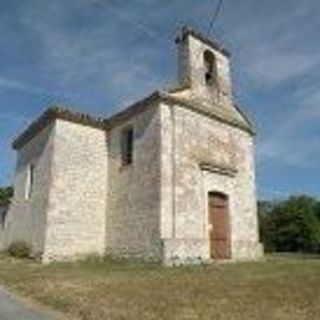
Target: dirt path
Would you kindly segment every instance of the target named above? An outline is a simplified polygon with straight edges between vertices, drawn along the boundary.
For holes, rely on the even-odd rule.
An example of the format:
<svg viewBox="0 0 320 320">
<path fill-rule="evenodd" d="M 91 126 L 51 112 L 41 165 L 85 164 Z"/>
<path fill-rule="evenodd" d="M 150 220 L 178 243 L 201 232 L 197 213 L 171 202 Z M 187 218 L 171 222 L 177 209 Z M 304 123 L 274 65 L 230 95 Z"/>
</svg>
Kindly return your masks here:
<svg viewBox="0 0 320 320">
<path fill-rule="evenodd" d="M 52 315 L 48 313 L 50 312 L 36 310 L 28 305 L 26 305 L 18 299 L 13 296 L 13 295 L 8 293 L 7 291 L 0 287 L 0 320 L 58 320 Z"/>
</svg>

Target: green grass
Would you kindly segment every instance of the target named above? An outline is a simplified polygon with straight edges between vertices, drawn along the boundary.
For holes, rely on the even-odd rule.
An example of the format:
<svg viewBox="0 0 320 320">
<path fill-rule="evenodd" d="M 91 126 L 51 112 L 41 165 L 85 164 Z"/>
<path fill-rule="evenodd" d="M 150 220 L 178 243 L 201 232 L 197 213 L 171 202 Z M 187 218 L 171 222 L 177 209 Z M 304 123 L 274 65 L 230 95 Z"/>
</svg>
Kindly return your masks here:
<svg viewBox="0 0 320 320">
<path fill-rule="evenodd" d="M 0 258 L 0 283 L 13 291 L 61 311 L 70 319 L 101 320 L 133 319 L 138 320 L 154 319 L 177 320 L 183 319 L 226 320 L 242 319 L 247 320 L 283 320 L 312 320 L 320 319 L 320 259 L 289 256 L 273 256 L 264 262 L 248 263 L 235 263 L 186 267 L 165 268 L 156 264 L 147 264 L 137 260 L 131 261 L 107 259 L 103 261 L 92 259 L 76 263 L 57 263 L 45 266 L 28 261 L 22 261 L 6 258 Z"/>
</svg>

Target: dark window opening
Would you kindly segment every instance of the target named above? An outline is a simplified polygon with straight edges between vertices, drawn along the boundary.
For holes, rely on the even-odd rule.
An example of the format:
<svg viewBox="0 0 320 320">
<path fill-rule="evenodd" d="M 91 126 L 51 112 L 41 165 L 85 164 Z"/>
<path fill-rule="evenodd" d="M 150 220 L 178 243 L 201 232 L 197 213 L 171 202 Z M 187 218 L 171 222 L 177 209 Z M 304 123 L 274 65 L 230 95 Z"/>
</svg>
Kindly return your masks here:
<svg viewBox="0 0 320 320">
<path fill-rule="evenodd" d="M 133 161 L 133 146 L 134 140 L 133 142 L 134 137 L 133 133 L 133 129 L 134 128 L 131 127 L 127 128 L 122 131 L 121 140 L 121 155 L 122 165 L 128 165 L 132 163 Z"/>
<path fill-rule="evenodd" d="M 26 199 L 29 199 L 31 197 L 34 190 L 34 176 L 35 166 L 32 164 L 30 164 L 28 172 L 26 194 Z"/>
<path fill-rule="evenodd" d="M 204 64 L 205 74 L 205 81 L 206 85 L 210 86 L 214 84 L 216 81 L 217 77 L 217 73 L 216 60 L 214 55 L 211 51 L 207 50 L 206 50 L 203 55 Z"/>
<path fill-rule="evenodd" d="M 1 207 L 0 205 L 0 224 L 4 230 L 5 226 L 5 223 L 8 210 L 8 207 L 4 206 Z"/>
</svg>

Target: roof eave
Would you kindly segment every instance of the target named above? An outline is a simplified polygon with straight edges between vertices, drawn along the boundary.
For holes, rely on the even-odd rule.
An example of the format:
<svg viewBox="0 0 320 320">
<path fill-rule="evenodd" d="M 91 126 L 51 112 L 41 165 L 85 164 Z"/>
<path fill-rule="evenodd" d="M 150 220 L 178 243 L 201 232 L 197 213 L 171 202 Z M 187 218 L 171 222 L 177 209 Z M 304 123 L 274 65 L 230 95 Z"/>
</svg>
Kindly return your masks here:
<svg viewBox="0 0 320 320">
<path fill-rule="evenodd" d="M 61 106 L 57 105 L 50 107 L 43 113 L 33 122 L 29 126 L 26 130 L 21 133 L 13 142 L 12 145 L 13 149 L 19 149 L 22 147 L 37 135 L 38 133 L 57 119 L 65 120 L 71 122 L 102 129 L 104 128 L 104 120 L 100 118 L 95 118 L 87 114 L 77 112 L 73 112 Z"/>
<path fill-rule="evenodd" d="M 59 119 L 104 130 L 108 130 L 129 119 L 133 116 L 144 111 L 150 104 L 162 101 L 171 104 L 178 104 L 186 107 L 196 112 L 215 119 L 248 132 L 252 135 L 256 134 L 252 123 L 249 119 L 239 107 L 235 106 L 247 123 L 247 125 L 243 124 L 242 122 L 226 118 L 210 112 L 207 112 L 196 107 L 192 101 L 189 102 L 172 96 L 166 92 L 156 91 L 150 95 L 143 99 L 142 99 L 107 119 L 93 117 L 87 114 L 77 112 L 73 112 L 61 106 L 53 106 L 49 108 L 39 117 L 23 132 L 13 141 L 12 145 L 13 149 L 19 149 L 35 137 L 38 133 L 57 119 Z"/>
</svg>

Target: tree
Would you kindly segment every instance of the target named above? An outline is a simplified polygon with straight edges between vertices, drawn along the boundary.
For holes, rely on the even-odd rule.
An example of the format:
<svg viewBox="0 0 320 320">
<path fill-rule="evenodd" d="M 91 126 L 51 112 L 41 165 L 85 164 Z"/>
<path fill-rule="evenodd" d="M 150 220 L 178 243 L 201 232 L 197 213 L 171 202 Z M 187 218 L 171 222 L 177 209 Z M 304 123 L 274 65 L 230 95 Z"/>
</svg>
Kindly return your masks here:
<svg viewBox="0 0 320 320">
<path fill-rule="evenodd" d="M 265 250 L 268 251 L 274 251 L 274 246 L 272 242 L 270 240 L 271 237 L 269 217 L 270 212 L 272 211 L 275 205 L 275 203 L 271 201 L 259 201 L 258 204 L 258 211 L 259 227 L 260 239 L 264 244 Z"/>
<path fill-rule="evenodd" d="M 317 217 L 319 220 L 320 222 L 320 201 L 319 201 L 316 206 L 315 211 L 315 213 Z"/>
<path fill-rule="evenodd" d="M 309 252 L 320 252 L 320 215 L 319 217 L 320 202 L 311 197 L 302 195 L 303 196 L 293 196 L 286 200 L 275 204 L 269 208 L 267 212 L 261 213 L 261 207 L 260 210 L 260 225 L 261 237 L 267 251 Z"/>
<path fill-rule="evenodd" d="M 0 187 L 0 205 L 8 205 L 10 203 L 11 199 L 13 196 L 13 188 L 9 186 L 10 187 Z"/>
</svg>

